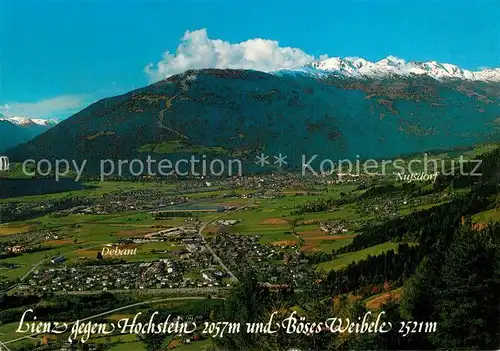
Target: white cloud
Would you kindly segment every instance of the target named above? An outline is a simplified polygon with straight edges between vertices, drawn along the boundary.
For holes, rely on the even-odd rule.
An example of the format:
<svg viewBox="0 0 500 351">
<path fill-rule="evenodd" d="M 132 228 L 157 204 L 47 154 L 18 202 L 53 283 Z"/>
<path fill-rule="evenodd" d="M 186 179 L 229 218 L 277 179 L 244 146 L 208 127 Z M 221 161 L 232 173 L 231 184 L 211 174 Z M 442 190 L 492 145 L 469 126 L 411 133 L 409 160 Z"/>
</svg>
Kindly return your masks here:
<svg viewBox="0 0 500 351">
<path fill-rule="evenodd" d="M 221 40 L 208 38 L 206 29 L 191 31 L 186 31 L 175 53 L 165 52 L 161 60 L 155 64 L 151 63 L 145 67 L 145 71 L 151 81 L 157 81 L 190 69 L 215 68 L 228 68 L 251 69 L 263 71 L 301 66 L 313 61 L 315 57 L 306 53 L 300 49 L 289 47 L 281 47 L 278 41 L 256 38 L 234 44 Z"/>
<path fill-rule="evenodd" d="M 53 98 L 32 102 L 9 102 L 3 105 L 0 105 L 0 113 L 6 117 L 20 116 L 49 118 L 56 117 L 67 117 L 71 114 L 76 112 L 84 106 L 86 102 L 86 95 L 62 95 Z"/>
</svg>

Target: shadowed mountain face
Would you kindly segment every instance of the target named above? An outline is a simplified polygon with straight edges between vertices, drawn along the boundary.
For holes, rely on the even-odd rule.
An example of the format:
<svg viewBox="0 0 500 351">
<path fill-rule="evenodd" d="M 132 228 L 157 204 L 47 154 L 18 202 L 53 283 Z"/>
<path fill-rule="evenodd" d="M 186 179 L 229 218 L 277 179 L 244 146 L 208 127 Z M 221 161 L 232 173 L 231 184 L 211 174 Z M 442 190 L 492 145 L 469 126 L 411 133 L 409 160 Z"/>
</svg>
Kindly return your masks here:
<svg viewBox="0 0 500 351">
<path fill-rule="evenodd" d="M 6 150 L 22 143 L 24 143 L 47 130 L 54 124 L 41 125 L 34 123 L 28 123 L 20 125 L 7 120 L 2 119 L 0 122 L 0 152 L 4 152 Z"/>
<path fill-rule="evenodd" d="M 346 158 L 381 158 L 434 149 L 463 146 L 500 139 L 499 87 L 497 83 L 477 82 L 458 80 L 439 81 L 425 76 L 389 78 L 378 80 L 347 79 L 333 74 L 319 77 L 302 72 L 282 71 L 272 74 L 254 71 L 209 69 L 198 71 L 190 71 L 121 96 L 105 99 L 93 104 L 27 143 L 11 149 L 7 154 L 16 161 L 32 158 L 89 160 L 89 164 L 102 159 L 128 159 L 137 157 L 191 154 L 215 154 L 252 160 L 257 153 L 276 154 L 280 152 L 287 155 L 290 166 L 301 166 L 301 154 L 336 160 Z"/>
</svg>

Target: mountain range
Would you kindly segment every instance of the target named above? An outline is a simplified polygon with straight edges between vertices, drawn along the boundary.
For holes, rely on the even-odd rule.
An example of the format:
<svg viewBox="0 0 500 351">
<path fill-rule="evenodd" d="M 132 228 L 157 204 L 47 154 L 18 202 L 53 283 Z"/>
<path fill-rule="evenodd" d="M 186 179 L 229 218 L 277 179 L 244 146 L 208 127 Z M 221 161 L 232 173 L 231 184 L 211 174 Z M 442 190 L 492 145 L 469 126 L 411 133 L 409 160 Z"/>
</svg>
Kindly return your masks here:
<svg viewBox="0 0 500 351">
<path fill-rule="evenodd" d="M 443 63 L 439 63 L 435 61 L 424 62 L 414 61 L 406 62 L 405 60 L 392 56 L 391 56 L 376 62 L 371 62 L 362 58 L 352 57 L 343 58 L 337 57 L 327 59 L 313 62 L 306 66 L 317 70 L 317 73 L 329 74 L 334 73 L 346 77 L 351 77 L 359 79 L 370 78 L 404 77 L 415 76 L 427 76 L 439 80 L 453 79 L 475 81 L 483 81 L 500 82 L 500 68 L 490 69 L 489 67 L 479 71 L 472 71 L 464 69 L 452 64 Z M 311 69 L 308 73 L 314 73 Z"/>
<path fill-rule="evenodd" d="M 13 148 L 6 153 L 15 161 L 31 158 L 87 160 L 96 165 L 100 159 L 127 159 L 151 155 L 158 158 L 184 156 L 192 153 L 241 158 L 251 164 L 256 155 L 262 152 L 271 155 L 281 153 L 288 155 L 288 168 L 301 167 L 301 155 L 319 155 L 318 159 L 369 158 L 382 158 L 437 149 L 445 149 L 500 140 L 499 69 L 489 69 L 473 72 L 449 64 L 408 62 L 390 57 L 375 63 L 356 58 L 330 58 L 295 69 L 281 70 L 266 73 L 248 70 L 220 69 L 190 70 L 128 93 L 96 102 L 25 144 Z"/>
<path fill-rule="evenodd" d="M 27 118 L 25 117 L 5 117 L 0 114 L 0 153 L 19 144 L 25 143 L 40 134 L 46 131 L 58 123 L 58 120 L 54 119 Z"/>
</svg>

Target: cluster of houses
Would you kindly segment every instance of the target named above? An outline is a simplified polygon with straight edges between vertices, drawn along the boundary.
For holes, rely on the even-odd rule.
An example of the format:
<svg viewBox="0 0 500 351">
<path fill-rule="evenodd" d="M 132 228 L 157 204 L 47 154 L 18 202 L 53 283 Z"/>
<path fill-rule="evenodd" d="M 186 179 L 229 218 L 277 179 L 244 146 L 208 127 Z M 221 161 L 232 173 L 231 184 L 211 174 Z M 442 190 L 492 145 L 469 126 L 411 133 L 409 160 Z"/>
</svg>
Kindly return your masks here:
<svg viewBox="0 0 500 351">
<path fill-rule="evenodd" d="M 45 241 L 54 240 L 58 240 L 59 236 L 52 232 L 48 230 L 34 230 L 36 231 L 31 231 L 4 236 L 0 239 L 0 254 L 4 253 L 7 254 L 9 253 L 14 254 L 20 254 L 24 252 L 36 251 L 40 251 L 43 247 Z"/>
<path fill-rule="evenodd" d="M 161 207 L 171 206 L 185 203 L 189 201 L 186 197 L 165 195 L 165 192 L 156 191 L 151 189 L 146 190 L 133 190 L 125 192 L 115 192 L 104 195 L 93 203 L 76 206 L 56 212 L 54 216 L 64 216 L 72 214 L 109 214 L 121 212 L 129 210 L 149 210 Z"/>
<path fill-rule="evenodd" d="M 68 268 L 57 268 L 41 269 L 34 271 L 27 281 L 28 285 L 36 291 L 48 291 L 55 292 L 78 291 L 111 290 L 125 290 L 132 289 L 147 288 L 156 286 L 157 281 L 152 279 L 148 280 L 143 278 L 146 273 L 150 270 L 156 270 L 152 262 L 147 263 L 137 263 L 113 265 L 93 266 L 83 266 Z M 162 278 L 168 279 L 169 275 L 165 270 L 162 275 Z M 171 276 L 175 277 L 175 272 L 172 270 Z"/>
<path fill-rule="evenodd" d="M 56 268 L 42 268 L 33 272 L 26 281 L 27 285 L 23 288 L 37 292 L 101 291 L 112 290 L 160 289 L 178 288 L 222 286 L 225 273 L 208 265 L 199 269 L 200 274 L 195 277 L 183 275 L 187 270 L 183 262 L 169 259 L 161 259 L 153 262 L 143 262 L 97 266 L 83 266 Z"/>
<path fill-rule="evenodd" d="M 231 226 L 236 224 L 240 222 L 240 220 L 237 220 L 228 219 L 224 220 L 217 220 L 216 223 L 220 225 L 227 226 Z"/>
<path fill-rule="evenodd" d="M 223 233 L 220 232 L 210 240 L 210 245 L 215 252 L 236 276 L 241 275 L 246 271 L 252 271 L 257 273 L 259 281 L 273 283 L 285 283 L 298 285 L 306 275 L 305 273 L 309 268 L 306 262 L 300 261 L 299 255 L 289 248 L 285 246 L 266 245 L 259 243 L 260 235 L 246 235 Z"/>
<path fill-rule="evenodd" d="M 330 221 L 324 222 L 320 224 L 320 229 L 325 232 L 329 234 L 334 235 L 342 234 L 348 231 L 347 227 L 347 223 L 343 221 L 336 221 L 332 220 Z"/>
<path fill-rule="evenodd" d="M 122 260 L 117 262 L 107 262 L 107 256 L 102 255 L 96 260 L 81 259 L 75 262 L 67 262 L 64 256 L 53 257 L 49 262 L 34 272 L 26 279 L 24 288 L 34 292 L 45 291 L 56 292 L 79 291 L 153 289 L 185 288 L 200 287 L 218 287 L 227 286 L 226 274 L 217 266 L 213 256 L 207 249 L 205 244 L 199 234 L 196 226 L 188 224 L 180 227 L 164 229 L 136 238 L 125 239 L 121 244 L 158 242 L 165 242 L 169 248 L 154 250 L 149 252 L 156 257 L 155 261 L 126 263 Z"/>
<path fill-rule="evenodd" d="M 280 191 L 285 188 L 292 189 L 301 189 L 310 186 L 315 186 L 321 184 L 321 181 L 319 177 L 305 177 L 299 173 L 294 173 L 289 172 L 285 173 L 274 173 L 266 176 L 258 175 L 252 175 L 250 174 L 231 178 L 226 181 L 226 186 L 237 188 L 252 189 L 259 189 L 264 188 L 270 190 Z"/>
</svg>

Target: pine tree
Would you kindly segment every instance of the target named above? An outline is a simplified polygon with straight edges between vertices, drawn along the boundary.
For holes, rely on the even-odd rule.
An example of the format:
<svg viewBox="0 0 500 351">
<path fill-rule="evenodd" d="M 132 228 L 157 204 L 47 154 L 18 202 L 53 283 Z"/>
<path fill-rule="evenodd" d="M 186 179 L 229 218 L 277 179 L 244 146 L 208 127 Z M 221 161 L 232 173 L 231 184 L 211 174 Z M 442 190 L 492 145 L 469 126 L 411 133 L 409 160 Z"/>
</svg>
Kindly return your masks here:
<svg viewBox="0 0 500 351">
<path fill-rule="evenodd" d="M 491 245 L 486 241 L 482 234 L 472 230 L 470 226 L 465 226 L 456 234 L 452 244 L 446 254 L 438 285 L 435 287 L 437 298 L 436 309 L 438 320 L 438 332 L 430 337 L 437 347 L 446 348 L 473 348 L 490 349 L 497 348 L 497 337 L 499 322 L 499 313 L 497 308 L 500 302 L 500 285 L 498 265 L 498 248 Z"/>
</svg>

